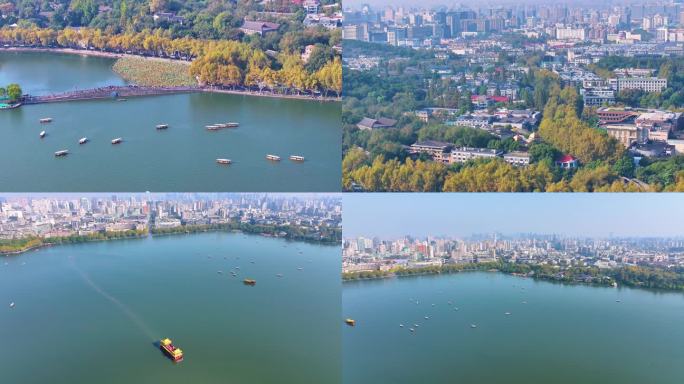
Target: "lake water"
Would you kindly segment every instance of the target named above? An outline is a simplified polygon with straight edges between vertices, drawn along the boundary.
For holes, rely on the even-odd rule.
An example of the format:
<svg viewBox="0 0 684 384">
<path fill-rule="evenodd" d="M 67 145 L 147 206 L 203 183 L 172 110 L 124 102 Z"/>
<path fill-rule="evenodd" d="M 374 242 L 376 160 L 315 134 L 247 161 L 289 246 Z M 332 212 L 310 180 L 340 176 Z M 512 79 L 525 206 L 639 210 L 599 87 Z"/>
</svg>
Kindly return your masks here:
<svg viewBox="0 0 684 384">
<path fill-rule="evenodd" d="M 343 382 L 351 384 L 458 383 L 516 384 L 641 383 L 678 384 L 684 377 L 684 326 L 684 294 L 655 292 L 640 290 L 561 285 L 492 273 L 464 273 L 464 274 L 345 283 L 343 287 L 343 314 L 357 320 L 356 327 L 343 327 Z"/>
<path fill-rule="evenodd" d="M 62 246 L 39 250 L 18 256 L 0 258 L 0 383 L 35 383 L 68 384 L 111 383 L 340 383 L 340 317 L 339 246 L 325 246 L 231 233 L 210 233 Z M 162 337 L 170 337 L 185 353 L 185 360 L 177 365 L 167 359 L 153 343 Z M 244 286 L 243 278 L 254 278 L 256 286 Z M 238 277 L 232 277 L 229 270 L 239 266 Z M 14 309 L 8 308 L 11 301 L 17 302 Z"/>
<path fill-rule="evenodd" d="M 131 98 L 127 101 L 103 100 L 30 105 L 11 110 L 0 111 L 0 163 L 13 165 L 0 167 L 0 186 L 6 192 L 51 191 L 157 191 L 306 192 L 339 191 L 341 187 L 340 104 L 232 95 L 203 93 L 139 98 Z M 16 82 L 24 86 L 26 92 L 37 94 L 123 83 L 111 70 L 112 61 L 108 59 L 40 53 L 0 53 L 0 84 Z M 240 128 L 207 132 L 205 125 L 229 121 L 240 122 Z M 287 159 L 291 155 L 305 156 L 306 162 L 298 164 Z M 234 163 L 228 166 L 215 164 L 217 158 L 230 158 Z M 279 155 L 283 161 L 276 163 L 264 159 L 267 154 Z M 70 151 L 69 157 L 55 158 L 54 152 L 65 149 Z M 170 124 L 169 130 L 157 131 L 155 126 L 162 123 Z M 52 124 L 39 124 L 39 118 L 52 117 Z M 123 137 L 123 144 L 111 145 L 111 139 Z M 84 145 L 77 144 L 82 136 L 91 141 Z M 48 134 L 43 140 L 38 137 L 43 129 Z"/>
</svg>

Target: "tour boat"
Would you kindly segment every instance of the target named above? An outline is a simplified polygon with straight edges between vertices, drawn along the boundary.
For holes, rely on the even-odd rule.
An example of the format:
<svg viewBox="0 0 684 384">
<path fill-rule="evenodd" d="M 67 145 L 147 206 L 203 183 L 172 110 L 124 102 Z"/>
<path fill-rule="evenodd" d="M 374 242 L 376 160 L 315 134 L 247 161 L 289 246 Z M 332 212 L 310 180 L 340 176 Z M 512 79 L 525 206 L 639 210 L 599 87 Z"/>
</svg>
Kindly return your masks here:
<svg viewBox="0 0 684 384">
<path fill-rule="evenodd" d="M 345 320 L 345 323 L 350 326 L 355 326 L 355 321 L 356 320 L 352 319 L 349 318 Z"/>
<path fill-rule="evenodd" d="M 119 144 L 124 140 L 121 138 L 116 138 L 111 141 L 112 144 Z"/>
<path fill-rule="evenodd" d="M 159 130 L 167 129 L 170 126 L 167 124 L 160 124 L 156 126 L 156 129 Z"/>
<path fill-rule="evenodd" d="M 38 121 L 41 123 L 50 123 L 54 120 L 51 118 L 42 118 Z"/>
<path fill-rule="evenodd" d="M 279 161 L 282 159 L 279 156 L 270 154 L 267 154 L 266 157 L 266 159 L 273 161 Z"/>
<path fill-rule="evenodd" d="M 288 158 L 293 161 L 303 162 L 306 159 L 302 156 L 296 155 L 292 155 Z"/>
<path fill-rule="evenodd" d="M 79 140 L 79 144 L 84 144 L 88 142 L 88 138 L 86 137 L 84 137 Z"/>
<path fill-rule="evenodd" d="M 53 154 L 57 157 L 60 157 L 65 156 L 69 154 L 69 150 L 61 150 L 56 152 Z"/>
<path fill-rule="evenodd" d="M 216 161 L 219 164 L 230 164 L 233 162 L 229 159 L 221 158 L 216 159 Z"/>
<path fill-rule="evenodd" d="M 44 138 L 46 135 L 46 131 L 41 131 L 39 135 L 41 137 L 39 138 Z"/>
<path fill-rule="evenodd" d="M 184 355 L 182 350 L 174 346 L 171 339 L 165 338 L 160 341 L 160 349 L 170 358 L 175 362 L 179 362 L 183 360 Z"/>
<path fill-rule="evenodd" d="M 246 285 L 250 285 L 254 286 L 256 283 L 256 281 L 251 279 L 244 279 L 243 282 Z"/>
</svg>

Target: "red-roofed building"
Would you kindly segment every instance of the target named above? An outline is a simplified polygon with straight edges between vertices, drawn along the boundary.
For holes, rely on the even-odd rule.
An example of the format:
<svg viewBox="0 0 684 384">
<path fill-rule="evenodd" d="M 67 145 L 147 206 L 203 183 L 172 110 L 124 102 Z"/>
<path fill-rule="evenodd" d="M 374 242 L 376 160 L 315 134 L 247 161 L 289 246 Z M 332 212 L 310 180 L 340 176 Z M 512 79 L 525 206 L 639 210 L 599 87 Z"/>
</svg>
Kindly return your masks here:
<svg viewBox="0 0 684 384">
<path fill-rule="evenodd" d="M 577 168 L 578 164 L 579 164 L 577 159 L 570 155 L 566 154 L 564 155 L 563 155 L 555 161 L 556 165 L 564 169 L 572 169 Z"/>
<path fill-rule="evenodd" d="M 500 103 L 509 103 L 510 98 L 506 96 L 498 96 L 476 95 L 471 95 L 471 102 L 479 108 L 485 108 L 491 104 Z"/>
</svg>

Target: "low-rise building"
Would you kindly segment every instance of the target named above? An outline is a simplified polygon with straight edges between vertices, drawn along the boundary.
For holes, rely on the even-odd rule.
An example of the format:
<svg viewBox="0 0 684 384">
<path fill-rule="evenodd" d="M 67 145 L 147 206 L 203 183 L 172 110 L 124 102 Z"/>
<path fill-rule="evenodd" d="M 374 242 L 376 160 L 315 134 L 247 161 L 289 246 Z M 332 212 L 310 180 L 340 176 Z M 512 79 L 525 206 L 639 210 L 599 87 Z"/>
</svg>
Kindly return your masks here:
<svg viewBox="0 0 684 384">
<path fill-rule="evenodd" d="M 625 77 L 621 78 L 610 79 L 611 86 L 618 92 L 625 90 L 632 89 L 641 90 L 647 92 L 661 92 L 667 88 L 667 79 L 654 77 Z"/>
<path fill-rule="evenodd" d="M 483 159 L 489 159 L 499 157 L 504 153 L 500 150 L 485 148 L 461 147 L 452 150 L 450 160 L 451 163 L 462 163 L 466 162 L 470 160 Z"/>
<path fill-rule="evenodd" d="M 382 118 L 374 119 L 365 117 L 357 125 L 358 128 L 362 130 L 368 130 L 384 128 L 391 128 L 395 126 L 397 122 L 396 120 L 387 118 Z"/>
<path fill-rule="evenodd" d="M 263 36 L 264 35 L 271 32 L 277 32 L 280 26 L 279 24 L 270 22 L 262 21 L 253 21 L 245 20 L 243 24 L 240 29 L 247 35 L 258 34 Z"/>
<path fill-rule="evenodd" d="M 583 101 L 585 106 L 595 106 L 610 105 L 615 104 L 615 91 L 611 89 L 599 88 L 592 89 L 582 90 Z"/>
<path fill-rule="evenodd" d="M 515 151 L 513 152 L 507 153 L 503 155 L 504 161 L 515 166 L 526 166 L 530 164 L 530 156 L 528 152 Z"/>
<path fill-rule="evenodd" d="M 648 135 L 647 131 L 640 128 L 633 124 L 606 124 L 601 126 L 610 136 L 616 139 L 626 147 L 630 147 L 633 143 L 645 143 L 648 139 Z"/>
<path fill-rule="evenodd" d="M 575 157 L 566 154 L 562 156 L 555 161 L 556 165 L 564 169 L 573 169 L 578 167 L 579 163 L 579 162 Z"/>
<path fill-rule="evenodd" d="M 453 147 L 453 144 L 437 141 L 427 140 L 429 141 L 416 142 L 410 146 L 410 154 L 419 154 L 424 153 L 430 155 L 434 161 L 448 163 L 450 160 L 450 152 Z"/>
</svg>

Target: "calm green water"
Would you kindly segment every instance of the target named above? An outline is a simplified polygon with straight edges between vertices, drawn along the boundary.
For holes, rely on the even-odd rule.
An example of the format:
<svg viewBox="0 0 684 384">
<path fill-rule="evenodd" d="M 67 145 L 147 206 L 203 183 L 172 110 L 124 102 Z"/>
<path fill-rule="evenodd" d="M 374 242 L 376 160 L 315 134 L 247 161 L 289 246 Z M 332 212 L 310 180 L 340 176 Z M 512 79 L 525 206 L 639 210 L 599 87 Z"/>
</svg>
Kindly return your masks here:
<svg viewBox="0 0 684 384">
<path fill-rule="evenodd" d="M 15 257 L 0 258 L 0 383 L 36 383 L 67 384 L 112 383 L 338 383 L 340 379 L 340 315 L 339 248 L 236 234 L 216 233 L 54 247 Z M 177 365 L 164 357 L 152 343 L 163 337 L 171 337 L 185 352 L 185 360 Z M 258 283 L 252 287 L 242 285 L 243 278 L 254 278 Z M 229 271 L 239 265 L 239 278 L 232 277 Z M 14 310 L 8 307 L 10 301 L 17 302 Z"/>
<path fill-rule="evenodd" d="M 0 163 L 13 165 L 0 168 L 0 185 L 3 191 L 108 191 L 274 191 L 316 192 L 340 190 L 340 104 L 216 94 L 192 94 L 154 97 L 132 98 L 125 102 L 107 100 L 31 105 L 0 112 Z M 72 66 L 75 71 L 65 71 L 59 75 L 80 83 L 80 74 L 93 68 L 92 78 L 103 72 L 102 59 L 74 57 L 67 55 L 31 54 L 40 65 L 42 59 L 63 60 L 62 66 Z M 224 121 L 238 121 L 241 127 L 214 132 L 205 130 L 205 125 Z M 16 70 L 11 72 L 13 80 L 22 84 L 31 77 L 30 72 Z M 215 158 L 230 158 L 234 163 L 228 167 L 215 164 Z M 266 153 L 282 156 L 282 162 L 272 163 L 265 159 Z M 303 155 L 307 160 L 303 163 L 294 163 L 287 159 L 291 155 Z M 70 156 L 55 159 L 54 151 L 70 149 Z M 53 117 L 54 123 L 42 125 L 37 121 L 44 117 Z M 155 126 L 161 123 L 170 124 L 169 130 L 157 131 Z M 111 140 L 118 137 L 125 139 L 122 144 L 113 147 Z M 78 140 L 85 135 L 91 142 L 79 146 Z M 9 55 L 2 67 L 3 72 L 14 55 Z M 81 83 L 85 88 L 97 85 L 87 80 Z M 45 129 L 48 135 L 41 140 L 38 133 Z M 43 71 L 52 71 L 48 64 L 43 66 Z M 92 60 L 94 65 L 79 65 Z"/>
<path fill-rule="evenodd" d="M 113 85 L 126 85 L 125 81 L 112 71 L 113 59 L 56 53 L 52 54 L 28 52 L 9 52 L 0 50 L 0 87 L 15 82 L 20 84 L 24 92 L 34 95 L 40 95 Z"/>
<path fill-rule="evenodd" d="M 343 290 L 343 316 L 357 319 L 357 327 L 343 327 L 343 382 L 351 384 L 454 383 L 520 384 L 637 383 L 678 384 L 684 377 L 684 295 L 680 293 L 656 293 L 643 290 L 566 286 L 497 274 L 475 273 L 446 276 L 412 278 L 344 284 Z M 412 335 L 408 328 L 414 324 L 420 325 Z"/>
</svg>

